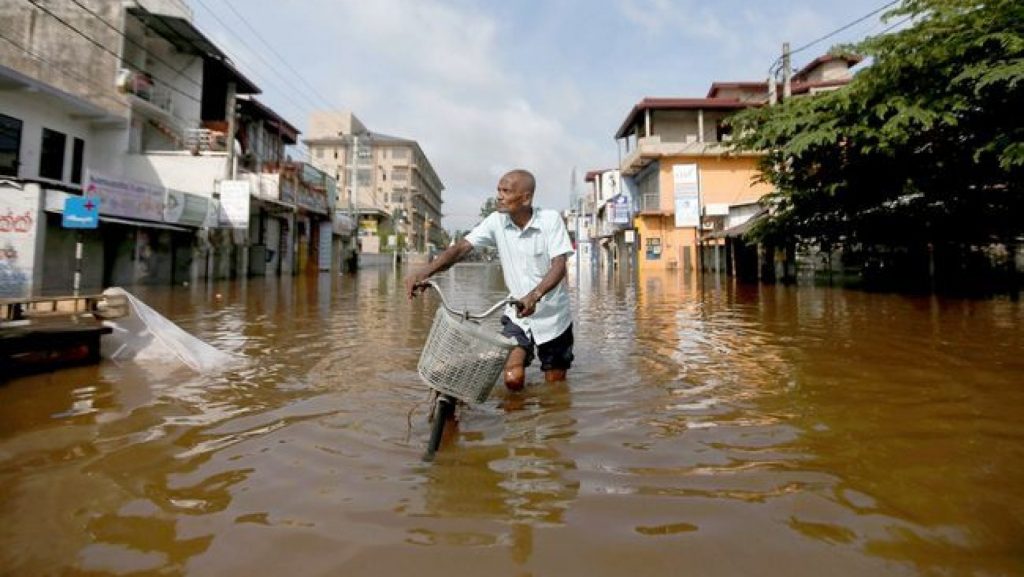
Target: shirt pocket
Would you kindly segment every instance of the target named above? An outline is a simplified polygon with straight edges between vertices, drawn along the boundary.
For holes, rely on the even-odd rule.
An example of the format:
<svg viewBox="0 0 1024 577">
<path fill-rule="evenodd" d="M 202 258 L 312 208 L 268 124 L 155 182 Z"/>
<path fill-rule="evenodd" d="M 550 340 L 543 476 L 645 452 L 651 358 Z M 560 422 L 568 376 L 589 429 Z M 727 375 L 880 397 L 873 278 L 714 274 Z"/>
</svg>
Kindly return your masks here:
<svg viewBox="0 0 1024 577">
<path fill-rule="evenodd" d="M 529 257 L 531 265 L 539 276 L 544 277 L 550 266 L 550 260 L 544 238 L 539 234 L 534 236 L 531 243 L 528 245 L 529 249 Z"/>
</svg>

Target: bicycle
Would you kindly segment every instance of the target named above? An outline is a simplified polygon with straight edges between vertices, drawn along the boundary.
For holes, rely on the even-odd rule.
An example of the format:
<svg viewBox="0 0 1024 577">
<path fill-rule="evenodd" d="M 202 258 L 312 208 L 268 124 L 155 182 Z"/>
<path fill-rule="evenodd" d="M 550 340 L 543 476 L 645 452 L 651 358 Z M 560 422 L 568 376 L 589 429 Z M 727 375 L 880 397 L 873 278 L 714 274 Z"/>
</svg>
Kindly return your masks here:
<svg viewBox="0 0 1024 577">
<path fill-rule="evenodd" d="M 442 306 L 438 308 L 416 369 L 423 382 L 432 389 L 431 432 L 424 461 L 432 461 L 440 444 L 446 424 L 452 417 L 458 404 L 480 403 L 486 400 L 499 377 L 511 351 L 516 345 L 516 341 L 483 328 L 478 322 L 507 305 L 519 306 L 519 302 L 510 296 L 503 299 L 482 313 L 471 313 L 467 310 L 460 311 L 450 306 L 439 286 L 433 281 L 429 280 L 414 287 L 421 289 L 432 288 L 440 297 Z"/>
</svg>

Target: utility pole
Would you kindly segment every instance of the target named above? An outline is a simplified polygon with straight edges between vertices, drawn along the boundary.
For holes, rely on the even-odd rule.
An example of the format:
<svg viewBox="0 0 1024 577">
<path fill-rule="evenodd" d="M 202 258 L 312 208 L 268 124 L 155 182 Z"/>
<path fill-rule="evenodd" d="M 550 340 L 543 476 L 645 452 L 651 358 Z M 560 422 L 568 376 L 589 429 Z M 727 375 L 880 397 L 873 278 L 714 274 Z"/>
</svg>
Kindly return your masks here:
<svg viewBox="0 0 1024 577">
<path fill-rule="evenodd" d="M 575 229 L 576 251 L 575 257 L 576 263 L 576 280 L 577 290 L 580 286 L 580 262 L 581 258 L 580 251 L 581 246 L 580 237 L 580 217 L 581 209 L 580 197 L 577 191 L 577 179 L 576 168 L 574 167 L 571 174 L 570 184 L 571 192 L 571 200 L 575 200 Z"/>
<path fill-rule="evenodd" d="M 236 160 L 234 147 L 236 127 L 236 82 L 230 81 L 227 86 L 226 111 L 226 117 L 228 125 L 227 130 L 227 134 L 225 138 L 227 151 L 227 163 L 225 171 L 225 178 L 232 181 L 235 177 L 235 170 L 234 165 Z"/>
<path fill-rule="evenodd" d="M 349 200 L 350 216 L 353 222 L 352 239 L 352 263 L 358 263 L 358 240 L 359 226 L 358 217 L 356 213 L 356 200 L 358 179 L 357 175 L 358 135 L 352 133 L 352 146 L 350 152 L 349 194 Z M 352 272 L 354 272 L 356 266 L 352 266 Z"/>
<path fill-rule="evenodd" d="M 783 101 L 788 100 L 791 96 L 791 73 L 790 50 L 790 44 L 786 41 L 783 45 L 783 61 L 782 65 L 783 79 Z"/>
</svg>

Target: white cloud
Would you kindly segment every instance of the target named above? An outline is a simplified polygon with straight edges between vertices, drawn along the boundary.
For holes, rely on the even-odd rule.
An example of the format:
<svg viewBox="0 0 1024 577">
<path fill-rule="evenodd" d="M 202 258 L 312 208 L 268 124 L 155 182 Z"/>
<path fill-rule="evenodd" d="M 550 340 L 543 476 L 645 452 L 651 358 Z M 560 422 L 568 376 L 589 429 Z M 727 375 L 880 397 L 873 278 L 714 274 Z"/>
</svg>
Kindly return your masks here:
<svg viewBox="0 0 1024 577">
<path fill-rule="evenodd" d="M 709 4 L 690 0 L 565 0 L 551 5 L 533 2 L 496 3 L 484 0 L 249 0 L 236 6 L 289 63 L 291 70 L 316 87 L 315 94 L 305 90 L 305 83 L 287 86 L 265 71 L 253 75 L 266 92 L 261 98 L 303 130 L 313 107 L 351 110 L 373 130 L 419 141 L 445 186 L 445 228 L 468 228 L 503 171 L 522 166 L 538 176 L 538 203 L 556 208 L 568 206 L 570 171 L 614 166 L 618 155 L 612 135 L 633 104 L 645 96 L 701 96 L 713 80 L 761 80 L 786 39 L 798 46 L 877 7 L 872 0 L 854 0 L 830 6 L 798 1 L 770 4 L 729 0 Z M 205 15 L 206 10 L 195 11 L 202 27 L 244 59 L 243 72 L 264 64 Z M 828 49 L 827 42 L 794 58 L 796 66 Z M 219 3 L 203 1 L 230 23 L 230 14 Z"/>
</svg>

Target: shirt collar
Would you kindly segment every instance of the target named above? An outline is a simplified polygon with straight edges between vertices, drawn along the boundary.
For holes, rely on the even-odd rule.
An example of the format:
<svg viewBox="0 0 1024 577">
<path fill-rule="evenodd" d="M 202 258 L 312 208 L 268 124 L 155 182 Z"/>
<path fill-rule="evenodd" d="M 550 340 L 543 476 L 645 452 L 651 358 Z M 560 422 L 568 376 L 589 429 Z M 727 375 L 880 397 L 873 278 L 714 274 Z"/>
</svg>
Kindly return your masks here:
<svg viewBox="0 0 1024 577">
<path fill-rule="evenodd" d="M 533 206 L 533 211 L 530 219 L 523 230 L 531 228 L 538 229 L 540 228 L 539 224 L 537 220 L 540 209 L 538 206 Z M 518 226 L 513 221 L 508 213 L 501 213 L 503 221 L 503 226 L 506 228 L 512 227 L 518 230 Z"/>
</svg>

